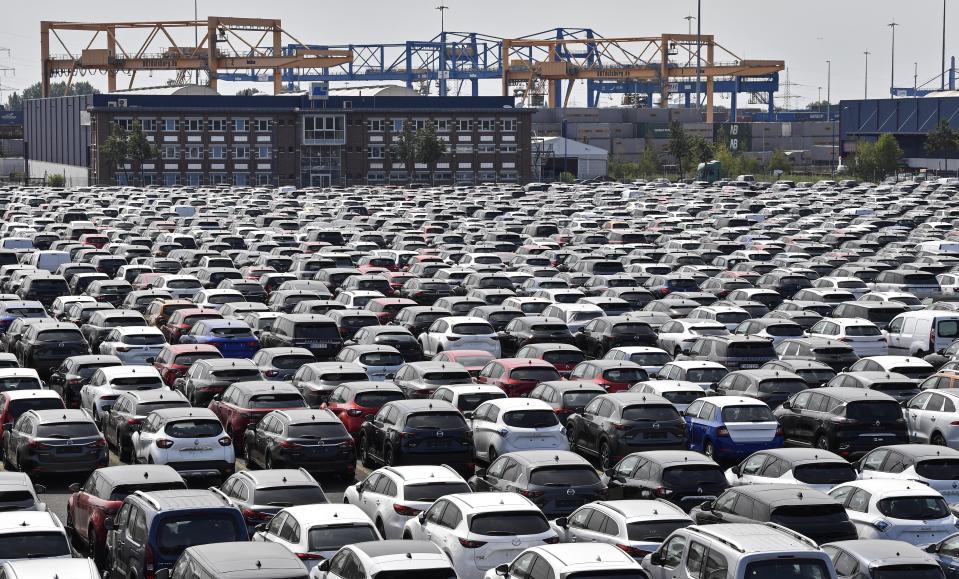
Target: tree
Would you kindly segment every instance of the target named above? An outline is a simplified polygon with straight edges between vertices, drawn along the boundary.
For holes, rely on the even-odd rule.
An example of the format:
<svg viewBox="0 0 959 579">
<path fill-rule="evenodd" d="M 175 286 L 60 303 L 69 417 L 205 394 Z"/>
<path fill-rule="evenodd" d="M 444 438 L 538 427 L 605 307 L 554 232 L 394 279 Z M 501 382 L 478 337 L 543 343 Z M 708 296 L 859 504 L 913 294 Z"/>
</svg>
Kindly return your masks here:
<svg viewBox="0 0 959 579">
<path fill-rule="evenodd" d="M 7 96 L 7 109 L 15 111 L 19 111 L 23 110 L 23 103 L 25 100 L 41 98 L 41 94 L 40 83 L 36 83 L 24 89 L 21 93 L 13 93 Z M 87 82 L 79 82 L 72 85 L 69 90 L 70 94 L 74 95 L 97 94 L 100 92 Z M 50 97 L 66 96 L 67 92 L 67 85 L 64 81 L 50 84 Z"/>
<path fill-rule="evenodd" d="M 47 186 L 52 187 L 56 187 L 60 188 L 65 186 L 65 175 L 56 173 L 47 175 L 45 181 Z"/>
<path fill-rule="evenodd" d="M 576 177 L 573 173 L 566 171 L 560 173 L 558 180 L 563 183 L 572 184 L 576 182 Z"/>
<path fill-rule="evenodd" d="M 412 183 L 413 173 L 417 157 L 417 140 L 411 122 L 406 121 L 401 134 L 393 146 L 391 155 L 394 161 L 398 160 L 404 163 L 408 173 L 409 181 Z"/>
<path fill-rule="evenodd" d="M 638 167 L 638 172 L 645 178 L 659 173 L 661 166 L 659 155 L 649 139 L 647 139 L 645 145 Z"/>
<path fill-rule="evenodd" d="M 787 174 L 791 169 L 791 163 L 788 157 L 782 149 L 776 149 L 771 156 L 768 166 L 768 170 L 771 172 L 780 171 Z"/>
<path fill-rule="evenodd" d="M 246 88 L 236 92 L 236 96 L 252 96 L 260 93 L 259 89 L 253 88 Z"/>
<path fill-rule="evenodd" d="M 861 179 L 871 181 L 876 180 L 879 173 L 875 144 L 871 142 L 863 141 L 858 143 L 855 158 L 851 167 L 853 172 Z"/>
<path fill-rule="evenodd" d="M 720 173 L 721 177 L 734 177 L 740 174 L 741 164 L 741 158 L 735 155 L 723 144 L 716 145 L 715 159 L 720 162 Z"/>
<path fill-rule="evenodd" d="M 125 135 L 126 141 L 125 146 L 127 159 L 129 158 L 139 178 L 139 182 L 142 183 L 143 171 L 143 162 L 159 158 L 160 154 L 159 148 L 148 140 L 142 130 L 139 122 L 135 122 L 130 132 Z"/>
<path fill-rule="evenodd" d="M 891 133 L 883 133 L 878 139 L 875 146 L 876 163 L 878 172 L 880 177 L 885 177 L 891 174 L 896 174 L 898 170 L 903 154 L 903 152 L 896 139 Z"/>
<path fill-rule="evenodd" d="M 822 112 L 827 112 L 830 108 L 830 103 L 825 100 L 818 101 L 812 102 L 807 105 L 807 110 Z"/>
<path fill-rule="evenodd" d="M 928 133 L 926 139 L 924 146 L 926 152 L 945 161 L 948 154 L 957 147 L 957 133 L 950 126 L 946 120 L 940 120 L 936 128 Z M 940 171 L 944 167 L 940 164 Z"/>
<path fill-rule="evenodd" d="M 707 141 L 698 135 L 688 136 L 689 146 L 689 151 L 687 160 L 687 166 L 695 167 L 700 163 L 705 163 L 713 159 L 714 153 L 714 149 L 713 144 Z"/>
<path fill-rule="evenodd" d="M 436 163 L 447 153 L 448 149 L 447 143 L 438 136 L 433 120 L 429 120 L 423 129 L 416 132 L 415 138 L 416 146 L 416 162 L 423 163 L 429 168 L 431 183 L 434 181 L 435 167 Z"/>
<path fill-rule="evenodd" d="M 670 136 L 667 145 L 667 151 L 676 161 L 679 166 L 679 170 L 682 177 L 686 177 L 685 164 L 690 155 L 692 144 L 681 123 L 677 121 L 672 121 L 670 125 Z"/>
<path fill-rule="evenodd" d="M 127 147 L 127 139 L 124 131 L 119 126 L 114 125 L 110 135 L 100 147 L 100 154 L 102 159 L 110 165 L 115 173 L 117 168 L 122 166 L 124 175 L 128 175 L 125 162 L 128 156 Z"/>
<path fill-rule="evenodd" d="M 613 180 L 622 182 L 629 181 L 633 181 L 637 179 L 640 173 L 640 165 L 634 162 L 626 161 L 618 157 L 614 157 L 608 161 L 607 173 Z"/>
</svg>

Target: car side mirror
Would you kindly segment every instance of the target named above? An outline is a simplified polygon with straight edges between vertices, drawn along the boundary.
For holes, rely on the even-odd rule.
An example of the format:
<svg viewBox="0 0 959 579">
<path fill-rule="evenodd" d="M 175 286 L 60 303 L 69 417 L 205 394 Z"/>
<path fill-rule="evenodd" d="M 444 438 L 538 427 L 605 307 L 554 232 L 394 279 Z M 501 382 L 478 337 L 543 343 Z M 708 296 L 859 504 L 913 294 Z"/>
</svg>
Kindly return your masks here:
<svg viewBox="0 0 959 579">
<path fill-rule="evenodd" d="M 464 418 L 468 420 L 472 420 L 473 416 L 473 412 L 471 411 L 465 411 L 467 412 L 463 412 L 463 414 Z"/>
<path fill-rule="evenodd" d="M 661 566 L 663 562 L 662 563 L 662 558 L 661 554 L 657 551 L 656 551 L 651 554 L 650 558 L 650 562 L 652 565 Z"/>
<path fill-rule="evenodd" d="M 364 417 L 364 422 L 372 422 L 375 416 L 367 415 L 365 416 Z"/>
<path fill-rule="evenodd" d="M 149 357 L 145 359 L 146 364 L 151 365 L 155 363 L 156 359 L 155 357 Z"/>
<path fill-rule="evenodd" d="M 849 368 L 847 367 L 843 367 L 841 370 L 841 372 L 848 372 L 849 370 Z"/>
<path fill-rule="evenodd" d="M 35 484 L 34 486 L 34 490 L 36 494 L 45 494 L 48 488 L 44 485 L 39 484 Z M 77 484 L 77 488 L 79 491 L 79 486 L 76 482 L 75 484 Z M 77 491 L 73 491 L 71 492 L 75 492 Z M 71 487 L 73 486 L 72 484 Z"/>
<path fill-rule="evenodd" d="M 475 469 L 474 473 L 477 478 L 482 478 L 486 476 L 487 474 L 487 469 L 483 468 L 477 468 L 479 469 Z"/>
<path fill-rule="evenodd" d="M 69 485 L 68 489 L 71 493 L 75 493 L 79 492 L 81 487 L 79 483 L 71 483 L 73 484 Z M 37 487 L 40 485 L 35 485 L 35 489 L 38 493 L 40 492 Z"/>
<path fill-rule="evenodd" d="M 324 573 L 329 571 L 330 564 L 329 559 L 324 559 L 324 560 L 320 562 L 317 568 L 320 572 L 324 572 Z"/>
<path fill-rule="evenodd" d="M 115 530 L 115 525 L 114 520 L 112 517 L 108 517 L 104 519 L 104 528 L 109 531 Z"/>
<path fill-rule="evenodd" d="M 737 464 L 730 469 L 732 473 L 733 473 L 738 476 L 741 476 L 742 472 L 742 464 Z"/>
<path fill-rule="evenodd" d="M 937 553 L 938 549 L 938 545 L 936 542 L 925 547 L 924 551 L 928 553 L 934 554 Z"/>
<path fill-rule="evenodd" d="M 392 380 L 395 378 L 395 374 L 390 373 L 385 375 L 385 380 Z"/>
<path fill-rule="evenodd" d="M 568 517 L 561 517 L 555 520 L 556 525 L 562 528 L 568 528 Z"/>
<path fill-rule="evenodd" d="M 213 396 L 213 400 L 216 401 L 221 401 L 222 399 L 222 394 L 217 394 Z"/>
<path fill-rule="evenodd" d="M 790 409 L 792 405 L 791 406 L 791 402 L 787 400 L 788 401 L 784 401 L 781 406 L 782 406 L 783 409 Z"/>
<path fill-rule="evenodd" d="M 425 524 L 426 520 L 426 513 L 425 511 L 418 514 L 417 518 L 420 524 Z"/>
<path fill-rule="evenodd" d="M 155 579 L 170 579 L 171 569 L 167 568 L 161 569 L 156 571 L 154 575 Z"/>
<path fill-rule="evenodd" d="M 699 505 L 700 509 L 704 511 L 711 512 L 713 509 L 713 505 L 712 501 L 705 501 Z"/>
<path fill-rule="evenodd" d="M 497 566 L 494 570 L 495 574 L 504 577 L 508 576 L 509 570 L 509 564 L 502 564 Z"/>
<path fill-rule="evenodd" d="M 265 533 L 267 529 L 267 524 L 263 523 L 265 524 L 260 524 L 255 527 L 255 531 L 257 532 L 261 532 Z"/>
</svg>

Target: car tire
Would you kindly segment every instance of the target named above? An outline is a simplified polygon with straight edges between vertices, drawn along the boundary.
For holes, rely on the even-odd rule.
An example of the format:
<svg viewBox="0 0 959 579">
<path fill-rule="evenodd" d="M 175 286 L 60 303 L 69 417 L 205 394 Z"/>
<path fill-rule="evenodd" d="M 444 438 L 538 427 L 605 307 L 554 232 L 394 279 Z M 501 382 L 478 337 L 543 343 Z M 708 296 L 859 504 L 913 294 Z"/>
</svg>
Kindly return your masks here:
<svg viewBox="0 0 959 579">
<path fill-rule="evenodd" d="M 488 454 L 487 463 L 490 464 L 495 461 L 498 456 L 498 454 L 495 448 L 496 447 L 490 446 L 488 450 Z"/>
<path fill-rule="evenodd" d="M 247 470 L 258 470 L 259 466 L 252 457 L 251 448 L 247 445 L 245 449 L 246 462 Z"/>
<path fill-rule="evenodd" d="M 132 464 L 132 454 L 131 450 L 128 446 L 123 443 L 122 437 L 117 436 L 117 454 L 119 461 L 125 463 Z"/>
<path fill-rule="evenodd" d="M 272 453 L 270 452 L 266 452 L 264 460 L 264 470 L 273 470 L 274 467 Z"/>
<path fill-rule="evenodd" d="M 578 452 L 578 443 L 577 445 L 574 429 L 567 427 L 567 438 L 569 446 L 569 450 L 572 452 Z"/>
<path fill-rule="evenodd" d="M 395 457 L 395 453 L 392 447 L 388 447 L 384 453 L 384 466 L 397 466 Z"/>
<path fill-rule="evenodd" d="M 366 436 L 360 436 L 358 447 L 358 452 L 362 466 L 366 468 L 374 468 L 374 463 L 369 451 L 368 441 Z"/>
<path fill-rule="evenodd" d="M 703 445 L 703 454 L 708 457 L 715 460 L 714 456 L 715 452 L 714 446 L 712 442 L 708 440 L 706 440 Z"/>
<path fill-rule="evenodd" d="M 96 537 L 95 528 L 90 524 L 86 541 L 88 557 L 94 560 L 98 567 L 106 567 L 106 555 L 102 548 L 98 548 Z"/>
<path fill-rule="evenodd" d="M 823 435 L 818 435 L 815 441 L 815 447 L 821 449 L 825 450 L 829 450 L 829 442 L 827 437 Z"/>
<path fill-rule="evenodd" d="M 944 436 L 941 433 L 937 432 L 931 436 L 930 442 L 932 445 L 941 446 L 947 446 L 947 442 Z"/>
<path fill-rule="evenodd" d="M 612 459 L 609 446 L 607 442 L 603 441 L 600 445 L 599 452 L 599 460 L 600 470 L 604 471 L 614 466 L 612 463 L 611 465 Z"/>
</svg>

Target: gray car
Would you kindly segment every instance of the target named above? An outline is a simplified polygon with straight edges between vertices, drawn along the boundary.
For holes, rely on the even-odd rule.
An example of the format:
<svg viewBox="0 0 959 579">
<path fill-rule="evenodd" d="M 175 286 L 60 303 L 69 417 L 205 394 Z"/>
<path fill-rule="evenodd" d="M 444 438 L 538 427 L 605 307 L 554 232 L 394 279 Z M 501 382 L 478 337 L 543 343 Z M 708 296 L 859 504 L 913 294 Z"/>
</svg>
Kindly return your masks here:
<svg viewBox="0 0 959 579">
<path fill-rule="evenodd" d="M 945 577 L 936 557 L 915 546 L 902 541 L 869 539 L 860 539 L 834 542 L 821 545 L 821 549 L 829 556 L 833 563 L 838 577 L 842 579 L 906 578 L 913 579 L 941 579 Z"/>
<path fill-rule="evenodd" d="M 195 579 L 199 577 L 229 577 L 235 579 L 307 579 L 308 573 L 302 562 L 291 552 L 281 545 L 267 542 L 252 542 L 243 544 L 239 549 L 232 543 L 217 543 L 190 547 L 184 551 L 172 569 L 159 569 L 155 575 L 155 579 Z"/>
<path fill-rule="evenodd" d="M 109 457 L 106 443 L 96 425 L 87 413 L 81 410 L 65 409 L 61 410 L 31 410 L 22 414 L 9 431 L 4 433 L 3 448 L 6 462 L 21 472 L 77 472 L 86 473 L 108 465 Z"/>
<path fill-rule="evenodd" d="M 453 384 L 471 384 L 473 380 L 468 370 L 460 364 L 453 362 L 442 362 L 425 361 L 405 364 L 396 372 L 393 381 L 404 393 L 409 398 L 428 398 L 439 386 Z"/>
<path fill-rule="evenodd" d="M 317 362 L 315 357 L 307 348 L 291 347 L 261 348 L 252 358 L 253 363 L 256 364 L 261 373 L 269 380 L 277 380 L 286 381 L 291 379 L 303 365 Z"/>
<path fill-rule="evenodd" d="M 247 525 L 248 534 L 252 536 L 258 526 L 267 522 L 277 513 L 284 508 L 294 506 L 312 504 L 324 504 L 329 502 L 320 484 L 303 468 L 298 468 L 250 471 L 239 471 L 228 478 L 217 488 L 212 486 L 210 490 L 219 493 L 232 504 L 241 509 Z"/>
<path fill-rule="evenodd" d="M 221 394 L 232 384 L 238 382 L 265 380 L 258 367 L 252 361 L 247 359 L 224 358 L 200 360 L 192 365 L 185 376 L 176 379 L 174 387 L 186 396 L 193 406 L 206 406 L 217 394 Z"/>
<path fill-rule="evenodd" d="M 318 407 L 327 401 L 333 390 L 339 385 L 346 382 L 365 381 L 369 378 L 363 367 L 356 364 L 344 362 L 314 362 L 300 367 L 292 378 L 292 382 L 300 391 L 309 406 Z"/>
</svg>

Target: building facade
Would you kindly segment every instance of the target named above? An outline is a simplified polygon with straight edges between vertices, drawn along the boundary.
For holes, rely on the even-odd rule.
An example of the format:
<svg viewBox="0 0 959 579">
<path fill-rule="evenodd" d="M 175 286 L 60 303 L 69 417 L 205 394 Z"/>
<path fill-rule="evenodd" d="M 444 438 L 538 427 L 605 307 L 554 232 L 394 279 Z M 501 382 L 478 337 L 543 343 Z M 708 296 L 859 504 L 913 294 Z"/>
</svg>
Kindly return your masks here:
<svg viewBox="0 0 959 579">
<path fill-rule="evenodd" d="M 48 107 L 85 107 L 84 121 L 89 127 L 88 151 L 57 157 L 86 159 L 90 184 L 136 184 L 153 185 L 322 186 L 422 182 L 470 184 L 485 182 L 525 182 L 531 178 L 531 111 L 513 107 L 513 98 L 489 97 L 433 97 L 403 96 L 310 98 L 305 95 L 274 96 L 164 95 L 120 94 L 93 95 L 69 105 L 71 98 L 49 99 Z M 432 166 L 417 163 L 410 168 L 392 153 L 405 125 L 420 130 L 433 123 L 438 137 L 447 144 L 447 152 Z M 138 126 L 159 150 L 159 158 L 137 163 L 131 161 L 115 166 L 102 152 L 115 126 L 128 132 Z M 56 131 L 40 122 L 31 122 L 28 107 L 27 142 L 38 141 L 31 151 L 55 149 L 43 141 L 56 139 Z"/>
</svg>

